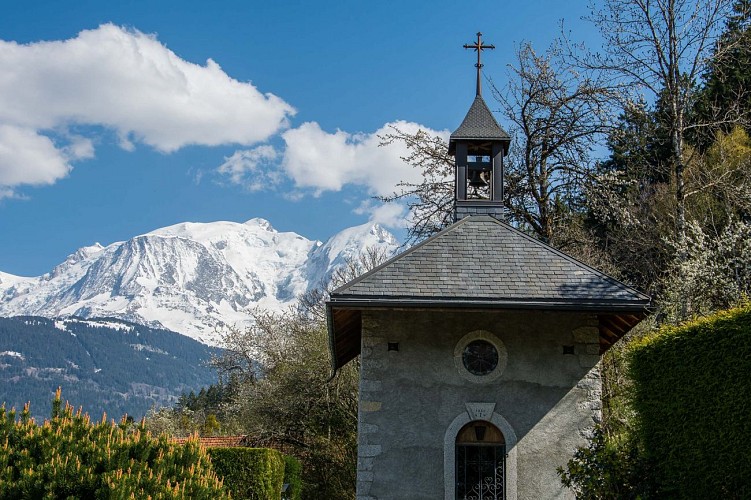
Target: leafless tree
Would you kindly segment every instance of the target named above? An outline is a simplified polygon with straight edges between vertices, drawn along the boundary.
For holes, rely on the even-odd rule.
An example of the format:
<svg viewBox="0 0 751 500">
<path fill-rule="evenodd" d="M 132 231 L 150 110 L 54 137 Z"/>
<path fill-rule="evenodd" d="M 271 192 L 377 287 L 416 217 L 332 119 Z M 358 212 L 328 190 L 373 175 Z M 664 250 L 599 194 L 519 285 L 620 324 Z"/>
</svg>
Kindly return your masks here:
<svg viewBox="0 0 751 500">
<path fill-rule="evenodd" d="M 326 322 L 325 311 L 325 303 L 328 299 L 331 292 L 388 260 L 393 255 L 384 247 L 370 246 L 361 250 L 356 257 L 346 259 L 342 266 L 335 268 L 331 276 L 324 278 L 322 282 L 298 297 L 298 313 L 307 318 Z"/>
<path fill-rule="evenodd" d="M 268 442 L 280 443 L 294 451 L 296 456 L 301 457 L 312 484 L 311 498 L 353 498 L 354 492 L 356 461 L 356 442 L 359 363 L 353 362 L 338 370 L 335 377 L 331 377 L 329 345 L 324 310 L 325 301 L 331 291 L 383 262 L 390 256 L 386 250 L 376 247 L 367 247 L 356 257 L 347 260 L 325 283 L 302 297 L 300 307 L 279 312 L 257 309 L 250 312 L 254 324 L 245 330 L 227 329 L 221 336 L 222 354 L 212 359 L 213 366 L 223 375 L 232 376 L 235 383 L 233 400 L 227 409 L 233 421 L 222 425 L 232 425 L 261 443 Z"/>
<path fill-rule="evenodd" d="M 546 242 L 555 243 L 556 229 L 569 214 L 578 207 L 583 186 L 590 180 L 593 169 L 591 158 L 593 148 L 609 129 L 611 112 L 609 108 L 614 92 L 602 79 L 598 72 L 579 70 L 561 57 L 558 47 L 554 46 L 544 54 L 537 54 L 530 43 L 522 43 L 517 54 L 517 64 L 510 67 L 509 82 L 505 88 L 493 88 L 495 96 L 501 104 L 502 111 L 511 127 L 510 133 L 515 139 L 506 165 L 506 201 L 513 219 L 519 226 L 528 228 Z"/>
<path fill-rule="evenodd" d="M 554 243 L 555 226 L 565 211 L 571 208 L 580 192 L 584 178 L 590 174 L 590 153 L 597 140 L 607 129 L 609 115 L 606 111 L 609 90 L 593 73 L 579 71 L 564 61 L 555 48 L 543 55 L 538 55 L 529 44 L 523 44 L 517 53 L 518 61 L 509 71 L 510 84 L 500 89 L 493 86 L 493 95 L 501 102 L 502 112 L 513 127 L 510 131 L 516 138 L 506 165 L 505 202 L 511 210 L 511 222 L 547 241 Z M 411 153 L 403 161 L 423 172 L 421 183 L 401 183 L 396 193 L 379 199 L 386 202 L 407 201 L 410 212 L 409 242 L 420 241 L 451 224 L 454 199 L 454 161 L 448 154 L 446 141 L 423 132 L 410 134 L 395 130 L 382 138 L 384 145 L 396 141 L 405 143 Z"/>
<path fill-rule="evenodd" d="M 439 231 L 453 222 L 452 215 L 454 199 L 454 160 L 448 153 L 448 144 L 440 137 L 431 135 L 421 130 L 413 134 L 405 132 L 393 127 L 391 132 L 381 137 L 381 145 L 385 146 L 395 142 L 401 142 L 407 146 L 409 154 L 401 159 L 407 164 L 421 171 L 422 179 L 420 183 L 400 182 L 392 195 L 377 198 L 384 202 L 407 202 L 410 222 L 406 244 L 418 242 Z"/>
</svg>

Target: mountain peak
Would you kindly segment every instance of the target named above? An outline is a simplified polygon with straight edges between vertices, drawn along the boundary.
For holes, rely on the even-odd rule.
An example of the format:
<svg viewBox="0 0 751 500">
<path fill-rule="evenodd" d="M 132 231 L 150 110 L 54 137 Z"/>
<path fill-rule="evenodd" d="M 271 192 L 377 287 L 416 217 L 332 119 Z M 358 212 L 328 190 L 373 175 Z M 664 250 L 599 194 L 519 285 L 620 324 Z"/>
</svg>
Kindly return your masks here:
<svg viewBox="0 0 751 500">
<path fill-rule="evenodd" d="M 370 233 L 377 238 L 379 242 L 383 242 L 392 245 L 399 245 L 398 241 L 392 233 L 387 230 L 382 226 L 378 223 L 371 223 Z"/>
<path fill-rule="evenodd" d="M 69 256 L 66 260 L 74 262 L 78 262 L 85 259 L 97 254 L 103 250 L 104 248 L 100 243 L 96 242 L 93 245 L 81 247 L 74 253 Z"/>
<path fill-rule="evenodd" d="M 263 229 L 271 232 L 275 232 L 275 230 L 269 221 L 263 218 L 258 217 L 247 220 L 244 224 L 248 226 L 257 226 Z"/>
<path fill-rule="evenodd" d="M 209 344 L 217 344 L 220 329 L 226 325 L 242 328 L 249 326 L 250 311 L 254 306 L 276 311 L 294 305 L 298 297 L 327 279 L 336 267 L 341 266 L 367 248 L 377 247 L 391 254 L 399 247 L 396 239 L 378 224 L 369 223 L 343 230 L 323 243 L 309 239 L 292 232 L 277 232 L 266 219 L 254 218 L 244 223 L 222 221 L 207 223 L 186 222 L 166 227 L 105 247 L 98 244 L 79 249 L 51 272 L 37 278 L 22 278 L 0 273 L 0 316 L 31 315 L 50 317 L 80 316 L 85 318 L 110 317 L 145 325 L 160 326 Z"/>
<path fill-rule="evenodd" d="M 343 242 L 358 243 L 363 243 L 365 246 L 383 244 L 390 245 L 398 245 L 396 238 L 379 224 L 373 222 L 369 222 L 364 224 L 344 229 L 329 239 L 326 243 L 327 245 L 334 246 Z"/>
</svg>

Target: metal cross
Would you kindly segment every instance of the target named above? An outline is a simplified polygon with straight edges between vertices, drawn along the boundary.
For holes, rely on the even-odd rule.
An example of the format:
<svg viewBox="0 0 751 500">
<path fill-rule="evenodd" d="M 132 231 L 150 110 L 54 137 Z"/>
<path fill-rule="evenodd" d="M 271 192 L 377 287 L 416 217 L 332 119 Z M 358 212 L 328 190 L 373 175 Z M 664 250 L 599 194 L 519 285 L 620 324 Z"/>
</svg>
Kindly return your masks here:
<svg viewBox="0 0 751 500">
<path fill-rule="evenodd" d="M 483 33 L 479 32 L 477 34 L 477 42 L 473 44 L 465 44 L 462 46 L 466 49 L 474 49 L 477 53 L 477 62 L 474 66 L 477 68 L 477 72 L 476 95 L 481 97 L 481 86 L 480 73 L 483 66 L 481 62 L 481 54 L 482 50 L 489 49 L 495 49 L 495 46 L 491 44 L 489 45 L 483 44 L 481 38 Z"/>
</svg>

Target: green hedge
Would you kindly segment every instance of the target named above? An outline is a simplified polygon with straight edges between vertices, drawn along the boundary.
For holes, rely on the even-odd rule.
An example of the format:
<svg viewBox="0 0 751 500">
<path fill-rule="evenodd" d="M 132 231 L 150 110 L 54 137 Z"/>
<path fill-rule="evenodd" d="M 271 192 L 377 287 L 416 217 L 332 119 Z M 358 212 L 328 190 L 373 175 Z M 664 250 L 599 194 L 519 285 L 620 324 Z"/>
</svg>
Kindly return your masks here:
<svg viewBox="0 0 751 500">
<path fill-rule="evenodd" d="M 637 429 L 647 459 L 653 464 L 661 498 L 751 498 L 751 306 L 720 313 L 679 327 L 667 328 L 634 344 L 630 357 L 630 376 L 633 381 L 633 406 L 638 416 Z"/>
<path fill-rule="evenodd" d="M 285 455 L 284 458 L 285 465 L 283 482 L 289 485 L 284 498 L 286 500 L 300 500 L 302 497 L 302 466 L 300 461 L 294 457 Z"/>
<path fill-rule="evenodd" d="M 280 500 L 285 468 L 285 462 L 281 453 L 273 449 L 257 448 L 233 447 L 231 448 L 209 448 L 208 451 L 215 471 L 219 477 L 223 478 L 225 487 L 235 499 Z"/>
</svg>

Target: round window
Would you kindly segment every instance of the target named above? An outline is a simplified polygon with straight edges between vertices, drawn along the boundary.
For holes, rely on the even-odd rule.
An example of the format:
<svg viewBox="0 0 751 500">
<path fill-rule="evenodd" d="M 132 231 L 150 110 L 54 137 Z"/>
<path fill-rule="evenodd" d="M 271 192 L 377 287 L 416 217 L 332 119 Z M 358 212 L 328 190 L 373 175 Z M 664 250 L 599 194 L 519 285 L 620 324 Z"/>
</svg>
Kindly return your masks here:
<svg viewBox="0 0 751 500">
<path fill-rule="evenodd" d="M 496 380 L 501 376 L 507 366 L 508 354 L 505 345 L 500 339 L 488 331 L 476 330 L 464 336 L 456 345 L 454 351 L 454 362 L 460 376 L 465 379 L 478 384 L 486 384 Z"/>
<path fill-rule="evenodd" d="M 483 376 L 488 374 L 495 370 L 498 365 L 499 358 L 498 351 L 494 345 L 487 341 L 483 340 L 475 340 L 466 345 L 463 351 L 462 356 L 463 365 L 472 375 Z"/>
</svg>

